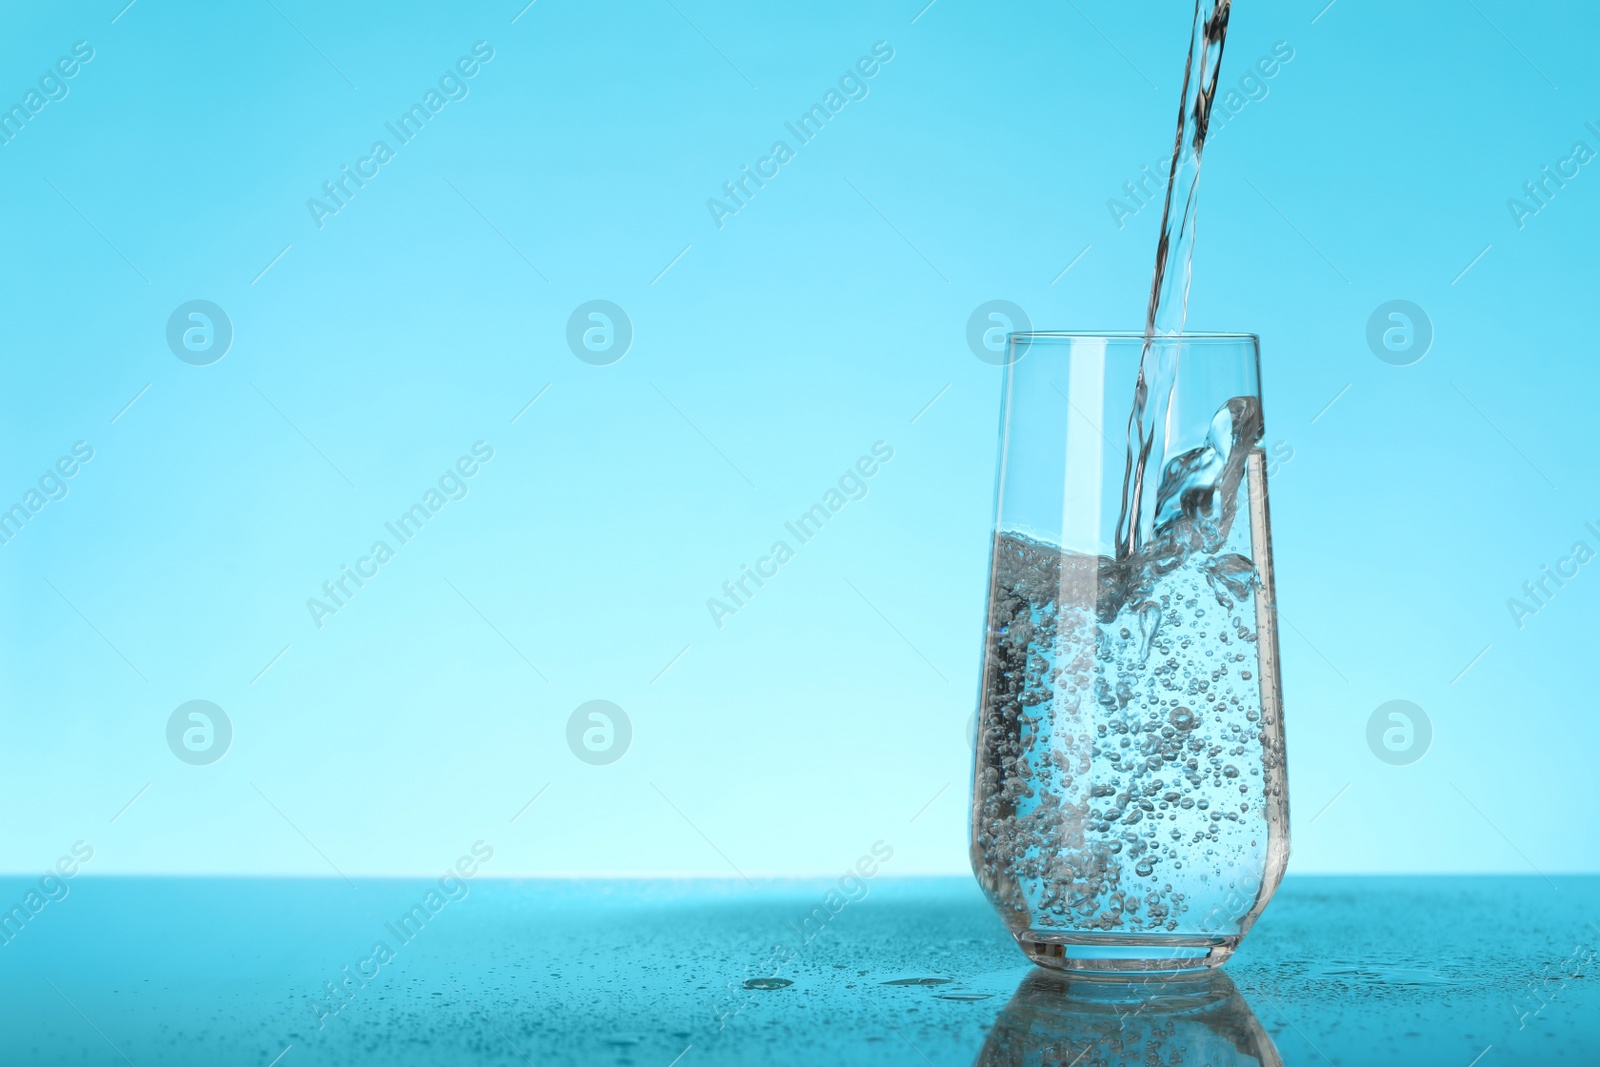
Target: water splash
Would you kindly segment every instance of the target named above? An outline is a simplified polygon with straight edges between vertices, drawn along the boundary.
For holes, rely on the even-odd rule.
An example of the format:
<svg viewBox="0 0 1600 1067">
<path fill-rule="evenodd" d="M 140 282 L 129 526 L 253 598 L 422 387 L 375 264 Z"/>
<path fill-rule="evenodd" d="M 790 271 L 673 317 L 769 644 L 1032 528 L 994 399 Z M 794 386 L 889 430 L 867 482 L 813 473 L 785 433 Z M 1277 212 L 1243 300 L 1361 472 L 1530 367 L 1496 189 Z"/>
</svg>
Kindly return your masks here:
<svg viewBox="0 0 1600 1067">
<path fill-rule="evenodd" d="M 1192 267 L 1199 177 L 1232 0 L 1196 0 L 1190 50 L 1185 68 L 1179 115 L 1145 326 L 1140 368 L 1128 428 L 1129 447 L 1124 476 L 1123 496 L 1116 534 L 1117 555 L 1130 557 L 1148 536 L 1141 513 L 1148 465 L 1166 416 L 1176 379 L 1178 345 L 1169 339 L 1181 334 L 1185 322 Z"/>
</svg>

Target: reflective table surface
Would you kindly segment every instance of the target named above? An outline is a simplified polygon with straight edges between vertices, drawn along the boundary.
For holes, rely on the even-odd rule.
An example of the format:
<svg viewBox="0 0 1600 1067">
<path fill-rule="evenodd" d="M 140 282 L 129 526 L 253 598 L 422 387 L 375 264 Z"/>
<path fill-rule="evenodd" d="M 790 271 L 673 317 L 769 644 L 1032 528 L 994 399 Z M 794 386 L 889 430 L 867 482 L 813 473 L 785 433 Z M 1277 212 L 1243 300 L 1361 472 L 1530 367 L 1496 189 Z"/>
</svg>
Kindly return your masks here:
<svg viewBox="0 0 1600 1067">
<path fill-rule="evenodd" d="M 1071 980 L 1029 968 L 970 879 L 825 882 L 653 882 L 330 880 L 76 878 L 62 884 L 0 879 L 0 982 L 6 1021 L 0 1062 L 89 1065 L 578 1064 L 686 1067 L 714 1064 L 1341 1064 L 1471 1065 L 1600 1063 L 1600 877 L 1317 878 L 1291 876 L 1232 962 L 1207 980 L 1127 986 Z"/>
</svg>

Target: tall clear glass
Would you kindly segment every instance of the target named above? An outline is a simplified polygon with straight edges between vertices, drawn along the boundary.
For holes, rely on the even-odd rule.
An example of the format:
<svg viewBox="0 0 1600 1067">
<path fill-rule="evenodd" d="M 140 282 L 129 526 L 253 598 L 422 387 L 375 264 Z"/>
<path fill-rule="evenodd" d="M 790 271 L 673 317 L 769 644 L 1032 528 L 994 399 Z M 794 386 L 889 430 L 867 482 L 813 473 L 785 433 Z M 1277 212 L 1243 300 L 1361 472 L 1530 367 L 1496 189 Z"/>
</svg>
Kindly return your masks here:
<svg viewBox="0 0 1600 1067">
<path fill-rule="evenodd" d="M 1218 965 L 1230 956 L 1280 883 L 1288 855 L 1287 800 L 1257 338 L 1246 334 L 1189 334 L 1157 341 L 1172 376 L 1153 394 L 1164 451 L 1151 457 L 1138 508 L 1124 506 L 1128 430 L 1143 345 L 1140 334 L 1013 333 L 1004 378 L 996 511 L 973 779 L 970 851 L 976 877 L 1026 955 L 1037 964 L 1090 976 L 1133 972 L 1183 974 Z"/>
</svg>

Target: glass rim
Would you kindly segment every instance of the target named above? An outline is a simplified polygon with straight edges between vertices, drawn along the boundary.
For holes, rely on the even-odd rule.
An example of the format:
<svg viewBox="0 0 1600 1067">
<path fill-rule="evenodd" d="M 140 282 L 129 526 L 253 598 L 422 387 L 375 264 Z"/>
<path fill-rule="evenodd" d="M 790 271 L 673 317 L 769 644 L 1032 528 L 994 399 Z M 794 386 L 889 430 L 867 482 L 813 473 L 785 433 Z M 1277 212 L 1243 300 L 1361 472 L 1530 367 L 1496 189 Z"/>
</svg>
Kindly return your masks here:
<svg viewBox="0 0 1600 1067">
<path fill-rule="evenodd" d="M 1007 334 L 1008 343 L 1056 340 L 1131 340 L 1144 341 L 1144 331 L 1074 331 L 1039 330 L 1035 331 L 1018 331 Z M 1194 331 L 1171 335 L 1155 335 L 1157 340 L 1172 342 L 1228 343 L 1249 342 L 1259 346 L 1259 335 L 1247 332 L 1207 331 Z"/>
</svg>

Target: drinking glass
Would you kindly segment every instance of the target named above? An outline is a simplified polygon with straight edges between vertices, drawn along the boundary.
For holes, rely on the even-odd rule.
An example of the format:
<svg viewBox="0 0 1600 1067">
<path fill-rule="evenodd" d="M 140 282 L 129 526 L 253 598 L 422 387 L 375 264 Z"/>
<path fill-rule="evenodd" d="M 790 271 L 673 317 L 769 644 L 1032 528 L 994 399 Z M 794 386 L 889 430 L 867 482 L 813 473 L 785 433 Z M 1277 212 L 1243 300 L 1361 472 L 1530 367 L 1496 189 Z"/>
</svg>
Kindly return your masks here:
<svg viewBox="0 0 1600 1067">
<path fill-rule="evenodd" d="M 1025 954 L 1039 965 L 1090 976 L 1191 973 L 1224 963 L 1260 914 L 1282 878 L 1288 855 L 1287 795 L 1259 381 L 1259 339 L 1249 334 L 1188 334 L 1155 339 L 1145 381 L 1154 442 L 1142 480 L 1128 477 L 1141 466 L 1127 446 L 1144 341 L 1141 334 L 1012 333 L 1003 383 L 1000 451 L 971 809 L 970 857 L 979 882 Z"/>
</svg>

